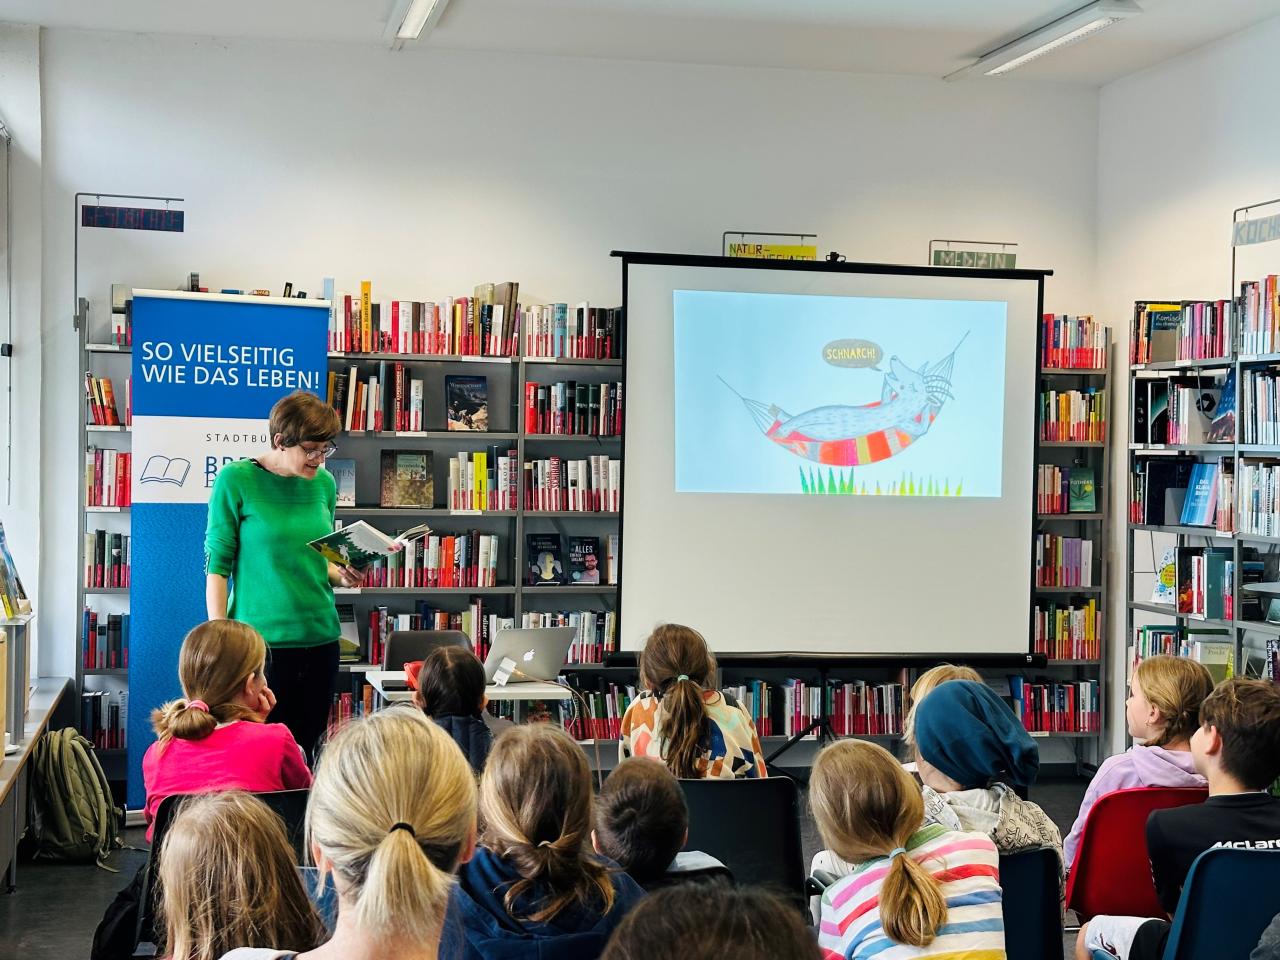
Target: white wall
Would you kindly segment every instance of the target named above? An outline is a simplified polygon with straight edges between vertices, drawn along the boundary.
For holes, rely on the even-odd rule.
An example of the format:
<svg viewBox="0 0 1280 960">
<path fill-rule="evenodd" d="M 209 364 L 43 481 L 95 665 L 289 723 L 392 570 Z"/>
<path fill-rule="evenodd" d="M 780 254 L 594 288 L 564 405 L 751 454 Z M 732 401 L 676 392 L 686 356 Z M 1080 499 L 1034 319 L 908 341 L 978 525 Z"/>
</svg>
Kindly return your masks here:
<svg viewBox="0 0 1280 960">
<path fill-rule="evenodd" d="M 1273 54 L 1280 40 L 1280 17 L 1103 88 L 1101 95 L 1098 152 L 1098 311 L 1113 327 L 1120 352 L 1127 350 L 1127 326 L 1135 299 L 1149 298 L 1197 299 L 1231 296 L 1230 227 L 1234 208 L 1280 196 L 1280 129 L 1270 120 L 1280 79 L 1280 62 Z M 1126 357 L 1118 356 L 1113 439 L 1113 534 L 1112 595 L 1118 599 L 1113 620 L 1112 709 L 1122 710 L 1125 636 L 1123 608 L 1127 422 Z M 1240 275 L 1245 279 L 1280 270 L 1280 245 L 1271 244 L 1243 252 Z"/>
<path fill-rule="evenodd" d="M 212 286 L 280 288 L 286 279 L 311 291 L 325 274 L 420 298 L 460 292 L 483 280 L 517 278 L 526 297 L 618 302 L 621 290 L 612 248 L 718 253 L 722 229 L 817 230 L 822 250 L 838 249 L 852 259 L 922 262 L 931 237 L 1018 240 L 1020 264 L 1055 268 L 1046 308 L 1085 313 L 1093 308 L 1096 91 L 1020 84 L 945 84 L 934 80 L 456 53 L 391 53 L 348 46 L 213 41 L 52 31 L 45 44 L 47 322 L 61 330 L 70 307 L 73 192 L 104 189 L 187 197 L 188 232 L 179 238 L 98 238 L 81 282 L 100 300 L 111 280 L 173 287 L 194 269 Z M 59 652 L 46 667 L 71 670 L 77 453 L 73 436 L 80 409 L 73 340 L 51 343 L 46 362 L 46 535 L 50 619 L 58 628 Z"/>
<path fill-rule="evenodd" d="M 6 506 L 0 494 L 0 517 L 26 589 L 36 607 L 40 609 L 45 556 L 41 548 L 41 515 L 44 505 L 41 495 L 42 434 L 41 427 L 42 347 L 41 205 L 42 133 L 40 70 L 40 31 L 34 26 L 0 24 L 0 116 L 11 135 L 10 166 L 12 305 L 14 353 L 10 363 L 13 410 L 11 500 Z M 47 625 L 45 635 L 53 636 Z"/>
</svg>

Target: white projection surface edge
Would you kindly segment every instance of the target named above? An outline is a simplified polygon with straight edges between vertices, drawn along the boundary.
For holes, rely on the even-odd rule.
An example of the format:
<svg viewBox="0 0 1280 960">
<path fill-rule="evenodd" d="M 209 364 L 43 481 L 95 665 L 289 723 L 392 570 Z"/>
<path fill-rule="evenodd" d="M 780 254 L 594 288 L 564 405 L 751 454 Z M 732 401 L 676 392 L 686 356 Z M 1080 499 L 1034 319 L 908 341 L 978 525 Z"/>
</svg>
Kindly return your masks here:
<svg viewBox="0 0 1280 960">
<path fill-rule="evenodd" d="M 680 622 L 700 629 L 717 652 L 884 655 L 1023 654 L 1028 650 L 1040 280 L 631 263 L 627 265 L 627 368 L 622 580 L 622 650 L 637 650 L 659 622 Z"/>
</svg>

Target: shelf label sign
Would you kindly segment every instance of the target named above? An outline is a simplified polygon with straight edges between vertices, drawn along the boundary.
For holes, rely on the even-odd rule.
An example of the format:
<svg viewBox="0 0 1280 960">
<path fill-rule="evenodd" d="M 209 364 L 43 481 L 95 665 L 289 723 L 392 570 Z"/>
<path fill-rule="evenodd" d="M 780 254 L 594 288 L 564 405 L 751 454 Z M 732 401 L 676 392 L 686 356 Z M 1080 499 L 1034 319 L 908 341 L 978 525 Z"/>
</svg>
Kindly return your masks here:
<svg viewBox="0 0 1280 960">
<path fill-rule="evenodd" d="M 945 249 L 934 249 L 932 253 L 932 265 L 946 267 L 978 269 L 1016 269 L 1016 253 L 983 250 Z"/>
<path fill-rule="evenodd" d="M 817 261 L 817 249 L 816 245 L 737 242 L 730 242 L 726 245 L 729 257 L 765 259 L 813 261 Z"/>
<path fill-rule="evenodd" d="M 1280 213 L 1270 216 L 1249 220 L 1239 221 L 1233 224 L 1232 246 L 1243 246 L 1269 242 L 1280 239 Z"/>
<path fill-rule="evenodd" d="M 185 222 L 184 211 L 175 209 L 92 205 L 83 205 L 81 209 L 81 226 L 111 229 L 123 229 L 164 232 L 184 232 Z"/>
</svg>

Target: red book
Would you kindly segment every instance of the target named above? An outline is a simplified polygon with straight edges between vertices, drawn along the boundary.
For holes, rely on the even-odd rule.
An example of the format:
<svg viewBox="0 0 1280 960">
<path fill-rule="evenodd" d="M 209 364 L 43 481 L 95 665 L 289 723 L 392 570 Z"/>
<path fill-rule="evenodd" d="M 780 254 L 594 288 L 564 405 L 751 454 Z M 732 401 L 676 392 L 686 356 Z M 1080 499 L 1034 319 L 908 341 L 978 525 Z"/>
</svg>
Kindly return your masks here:
<svg viewBox="0 0 1280 960">
<path fill-rule="evenodd" d="M 352 298 L 350 294 L 344 294 L 343 301 L 343 328 L 341 332 L 341 343 L 339 349 L 345 352 L 351 350 L 352 338 Z"/>
<path fill-rule="evenodd" d="M 528 381 L 525 385 L 525 393 L 524 426 L 526 434 L 532 434 L 537 432 L 538 425 L 537 408 L 537 384 Z"/>
<path fill-rule="evenodd" d="M 391 306 L 390 331 L 390 337 L 391 341 L 389 352 L 401 352 L 400 331 L 400 321 L 399 323 L 401 305 L 400 301 L 392 301 Z"/>
</svg>

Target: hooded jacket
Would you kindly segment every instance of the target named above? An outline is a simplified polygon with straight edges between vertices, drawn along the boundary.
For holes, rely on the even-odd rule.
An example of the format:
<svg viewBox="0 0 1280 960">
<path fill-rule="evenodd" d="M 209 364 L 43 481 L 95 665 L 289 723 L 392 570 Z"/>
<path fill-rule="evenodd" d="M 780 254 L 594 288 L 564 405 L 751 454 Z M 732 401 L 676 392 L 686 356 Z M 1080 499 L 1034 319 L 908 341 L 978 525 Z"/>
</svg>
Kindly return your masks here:
<svg viewBox="0 0 1280 960">
<path fill-rule="evenodd" d="M 430 717 L 436 724 L 445 730 L 460 748 L 475 773 L 480 774 L 483 770 L 492 744 L 493 736 L 488 726 L 479 715 L 456 715 L 450 714 Z"/>
<path fill-rule="evenodd" d="M 1073 863 L 1089 811 L 1102 795 L 1122 789 L 1141 787 L 1205 787 L 1208 783 L 1195 769 L 1192 754 L 1188 751 L 1172 751 L 1156 746 L 1136 745 L 1125 752 L 1108 758 L 1102 763 L 1086 791 L 1077 817 L 1064 843 L 1064 858 L 1068 866 Z"/>
<path fill-rule="evenodd" d="M 454 889 L 450 913 L 460 920 L 465 943 L 461 950 L 451 955 L 467 960 L 593 960 L 602 953 L 612 931 L 644 894 L 640 887 L 612 861 L 601 859 L 610 867 L 615 899 L 612 909 L 603 916 L 597 908 L 577 906 L 567 908 L 549 921 L 541 922 L 513 918 L 504 907 L 503 898 L 509 885 L 519 879 L 519 875 L 489 849 L 477 848 L 474 858 L 459 869 L 459 883 Z M 535 889 L 519 898 L 514 906 L 519 915 L 531 912 L 541 893 Z"/>
</svg>

